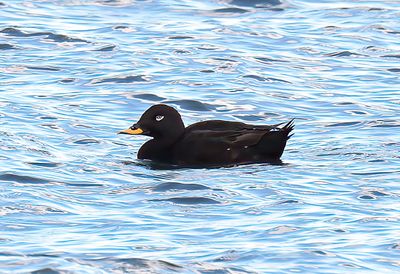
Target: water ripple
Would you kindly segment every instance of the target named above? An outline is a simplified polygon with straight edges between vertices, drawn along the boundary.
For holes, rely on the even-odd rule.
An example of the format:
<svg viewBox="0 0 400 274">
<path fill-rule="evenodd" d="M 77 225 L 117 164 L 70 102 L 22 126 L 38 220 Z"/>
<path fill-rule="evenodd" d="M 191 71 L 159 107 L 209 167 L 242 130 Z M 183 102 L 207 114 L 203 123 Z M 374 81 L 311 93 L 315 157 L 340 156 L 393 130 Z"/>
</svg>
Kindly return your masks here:
<svg viewBox="0 0 400 274">
<path fill-rule="evenodd" d="M 95 79 L 91 81 L 91 84 L 95 85 L 97 84 L 101 84 L 120 83 L 126 84 L 133 83 L 144 83 L 149 81 L 149 79 L 147 76 L 141 75 L 127 75 L 125 76 L 107 77 L 105 78 Z"/>
<path fill-rule="evenodd" d="M 177 198 L 158 199 L 152 199 L 148 201 L 164 201 L 171 202 L 177 204 L 191 205 L 208 204 L 219 204 L 220 202 L 216 200 L 210 198 L 202 197 L 175 197 Z"/>
<path fill-rule="evenodd" d="M 162 1 L 107 0 L 63 1 L 0 0 L 0 76 L 3 88 L 0 94 L 0 235 L 0 273 L 368 273 L 398 273 L 400 187 L 398 183 L 400 158 L 399 105 L 399 29 L 397 25 L 400 7 L 396 1 L 316 1 L 252 0 Z M 115 133 L 133 124 L 149 106 L 158 103 L 170 104 L 179 110 L 186 125 L 209 119 L 219 119 L 259 124 L 275 124 L 296 118 L 295 135 L 289 140 L 281 162 L 207 169 L 193 169 L 137 160 L 136 156 L 141 145 L 150 138 L 143 136 L 122 136 Z"/>
<path fill-rule="evenodd" d="M 70 37 L 66 35 L 61 34 L 57 34 L 50 32 L 35 32 L 29 33 L 22 31 L 17 28 L 12 27 L 8 27 L 1 30 L 0 29 L 0 33 L 3 33 L 9 36 L 18 37 L 30 37 L 43 36 L 45 40 L 46 39 L 57 43 L 70 42 L 77 42 L 90 43 L 87 41 L 82 39 Z"/>
<path fill-rule="evenodd" d="M 24 175 L 19 175 L 6 173 L 0 175 L 0 181 L 5 181 L 22 183 L 35 184 L 46 184 L 50 183 L 50 181 L 45 179 L 28 176 Z"/>
</svg>

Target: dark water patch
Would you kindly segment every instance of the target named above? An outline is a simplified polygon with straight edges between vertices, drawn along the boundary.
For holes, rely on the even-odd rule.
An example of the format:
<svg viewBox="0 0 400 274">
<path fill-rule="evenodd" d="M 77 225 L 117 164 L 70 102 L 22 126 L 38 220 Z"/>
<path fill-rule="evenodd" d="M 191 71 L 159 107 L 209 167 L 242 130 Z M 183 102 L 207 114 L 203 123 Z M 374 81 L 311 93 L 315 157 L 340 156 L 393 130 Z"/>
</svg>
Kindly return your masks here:
<svg viewBox="0 0 400 274">
<path fill-rule="evenodd" d="M 264 77 L 256 75 L 246 75 L 242 76 L 245 78 L 249 78 L 254 79 L 258 81 L 267 82 L 276 82 L 291 83 L 288 81 L 276 78 L 268 77 Z"/>
<path fill-rule="evenodd" d="M 66 78 L 61 80 L 58 82 L 65 84 L 76 82 L 76 79 L 74 78 Z"/>
<path fill-rule="evenodd" d="M 396 146 L 400 145 L 400 143 L 394 142 L 388 142 L 390 143 L 385 143 L 384 146 L 390 146 L 388 147 L 392 146 Z"/>
<path fill-rule="evenodd" d="M 330 254 L 324 251 L 320 250 L 313 250 L 315 251 L 310 251 L 314 254 L 320 256 L 329 256 Z"/>
<path fill-rule="evenodd" d="M 346 233 L 347 231 L 343 229 L 334 229 L 333 232 L 340 233 Z"/>
<path fill-rule="evenodd" d="M 380 163 L 387 162 L 385 160 L 381 159 L 372 159 L 374 160 L 370 160 L 367 162 L 374 163 Z"/>
<path fill-rule="evenodd" d="M 165 100 L 165 98 L 154 94 L 136 94 L 132 96 L 135 98 L 136 98 L 149 101 L 155 102 L 159 102 Z"/>
<path fill-rule="evenodd" d="M 345 106 L 350 105 L 354 105 L 354 103 L 352 102 L 337 102 L 339 103 L 334 103 L 334 105 Z"/>
<path fill-rule="evenodd" d="M 167 183 L 163 183 L 158 185 L 154 187 L 153 188 L 154 191 L 158 191 L 162 192 L 174 190 L 200 190 L 209 189 L 209 187 L 199 184 L 187 183 L 183 183 L 169 182 Z"/>
<path fill-rule="evenodd" d="M 268 8 L 272 6 L 277 6 L 282 4 L 282 2 L 278 0 L 228 0 L 226 2 L 232 5 L 249 7 L 264 8 Z"/>
<path fill-rule="evenodd" d="M 400 121 L 395 120 L 383 119 L 382 120 L 378 120 L 372 121 L 367 123 L 367 126 L 375 128 L 378 127 L 385 127 L 383 128 L 390 127 L 400 127 Z"/>
<path fill-rule="evenodd" d="M 238 63 L 239 61 L 233 59 L 225 58 L 215 57 L 217 58 L 211 58 L 214 60 L 226 62 L 229 62 Z"/>
<path fill-rule="evenodd" d="M 365 200 L 375 200 L 379 198 L 384 197 L 390 196 L 390 194 L 385 192 L 381 190 L 364 190 L 358 197 L 358 199 Z"/>
<path fill-rule="evenodd" d="M 365 47 L 366 52 L 367 51 L 374 52 L 383 52 L 388 50 L 385 48 L 374 46 L 369 46 Z"/>
<path fill-rule="evenodd" d="M 389 194 L 379 190 L 371 190 L 369 191 L 372 195 L 380 197 L 389 196 Z"/>
<path fill-rule="evenodd" d="M 129 29 L 131 28 L 127 26 L 117 25 L 118 26 L 114 26 L 113 29 L 117 30 L 121 30 L 122 28 L 122 30 Z"/>
<path fill-rule="evenodd" d="M 391 246 L 391 249 L 400 250 L 400 244 L 398 243 L 394 244 Z"/>
<path fill-rule="evenodd" d="M 290 200 L 286 200 L 276 203 L 279 204 L 296 204 L 301 203 L 297 200 L 289 199 Z"/>
<path fill-rule="evenodd" d="M 337 123 L 334 123 L 326 125 L 326 127 L 338 127 L 351 126 L 360 124 L 362 122 L 341 122 Z"/>
<path fill-rule="evenodd" d="M 128 75 L 126 76 L 122 76 L 112 77 L 106 78 L 94 79 L 89 83 L 94 85 L 99 84 L 118 83 L 126 84 L 135 83 L 144 83 L 149 81 L 146 76 L 142 75 Z"/>
<path fill-rule="evenodd" d="M 5 173 L 5 174 L 0 175 L 0 181 L 16 182 L 20 183 L 35 184 L 47 184 L 51 182 L 51 181 L 44 179 L 28 176 L 22 175 L 18 175 L 9 173 Z"/>
<path fill-rule="evenodd" d="M 213 73 L 216 71 L 209 69 L 204 69 L 206 70 L 202 70 L 199 72 L 206 73 Z"/>
<path fill-rule="evenodd" d="M 40 253 L 31 253 L 27 254 L 8 252 L 0 252 L 0 256 L 14 256 L 19 257 L 17 256 L 28 257 L 34 257 L 55 258 L 59 258 L 61 254 L 63 254 L 62 252 L 58 252 Z"/>
<path fill-rule="evenodd" d="M 53 167 L 57 167 L 61 165 L 61 163 L 57 163 L 44 160 L 40 161 L 34 162 L 27 162 L 27 164 L 35 166 L 46 167 L 52 168 Z"/>
<path fill-rule="evenodd" d="M 6 35 L 17 37 L 25 37 L 30 35 L 26 33 L 21 31 L 16 28 L 12 27 L 8 27 L 3 29 L 0 31 L 0 33 L 8 34 Z"/>
<path fill-rule="evenodd" d="M 30 272 L 32 274 L 65 274 L 66 272 L 61 270 L 57 270 L 52 268 L 44 268 Z"/>
<path fill-rule="evenodd" d="M 42 35 L 46 35 L 46 37 L 44 39 L 53 41 L 58 43 L 71 42 L 80 43 L 78 42 L 85 43 L 89 43 L 91 42 L 82 39 L 70 37 L 66 35 L 61 34 L 47 33 L 42 33 Z"/>
<path fill-rule="evenodd" d="M 69 42 L 77 42 L 90 43 L 87 41 L 82 39 L 69 37 L 69 36 L 61 34 L 55 34 L 51 32 L 37 32 L 29 33 L 22 31 L 15 27 L 8 27 L 0 31 L 0 33 L 4 33 L 10 36 L 17 37 L 29 37 L 44 36 L 44 39 L 53 41 L 58 43 Z"/>
<path fill-rule="evenodd" d="M 369 176 L 372 175 L 380 175 L 391 174 L 400 173 L 400 170 L 397 170 L 393 171 L 389 171 L 373 172 L 353 172 L 350 174 L 357 175 Z"/>
<path fill-rule="evenodd" d="M 222 8 L 213 10 L 214 12 L 219 13 L 226 13 L 241 14 L 249 12 L 248 10 L 240 8 L 236 8 L 232 7 L 230 8 Z"/>
<path fill-rule="evenodd" d="M 275 62 L 287 62 L 283 60 L 276 59 L 265 57 L 254 57 L 255 60 L 261 63 L 268 64 L 274 63 Z"/>
<path fill-rule="evenodd" d="M 346 156 L 350 155 L 354 155 L 357 156 L 366 155 L 366 153 L 360 152 L 346 152 L 348 153 L 343 153 L 342 155 L 348 155 Z M 341 155 L 341 154 L 342 153 L 338 153 L 338 155 Z"/>
<path fill-rule="evenodd" d="M 95 139 L 87 138 L 86 139 L 82 139 L 72 142 L 75 144 L 97 144 L 101 142 Z"/>
<path fill-rule="evenodd" d="M 180 49 L 176 50 L 175 49 L 173 53 L 179 55 L 185 55 L 192 54 L 192 52 L 188 50 Z"/>
<path fill-rule="evenodd" d="M 57 118 L 56 117 L 46 116 L 40 116 L 39 119 L 44 120 L 57 120 Z"/>
<path fill-rule="evenodd" d="M 148 201 L 161 201 L 172 202 L 176 204 L 194 205 L 199 204 L 220 204 L 220 202 L 216 200 L 210 198 L 200 197 L 177 197 L 177 198 L 157 199 L 152 199 Z"/>
<path fill-rule="evenodd" d="M 54 130 L 60 132 L 65 132 L 65 130 L 63 128 L 56 124 L 52 123 L 47 123 L 43 124 L 40 124 L 40 126 Z"/>
<path fill-rule="evenodd" d="M 104 46 L 100 48 L 93 50 L 95 51 L 99 51 L 104 52 L 113 51 L 116 47 L 116 45 L 107 45 L 109 46 Z"/>
<path fill-rule="evenodd" d="M 27 66 L 26 68 L 34 70 L 52 71 L 60 71 L 60 69 L 58 68 L 46 66 L 47 67 L 35 66 Z"/>
<path fill-rule="evenodd" d="M 0 7 L 3 7 L 7 5 L 2 2 L 0 2 Z"/>
<path fill-rule="evenodd" d="M 277 78 L 275 78 L 269 77 L 265 79 L 269 82 L 280 82 L 287 83 L 291 83 L 291 82 Z"/>
<path fill-rule="evenodd" d="M 0 251 L 0 256 L 9 257 L 16 257 L 25 256 L 21 253 L 19 253 L 8 251 Z"/>
<path fill-rule="evenodd" d="M 365 111 L 351 110 L 347 112 L 353 114 L 358 115 L 368 115 L 369 113 Z"/>
<path fill-rule="evenodd" d="M 400 54 L 391 54 L 387 55 L 383 55 L 382 57 L 393 58 L 400 58 Z"/>
<path fill-rule="evenodd" d="M 390 72 L 396 72 L 394 73 L 400 72 L 400 68 L 392 68 L 387 70 Z"/>
<path fill-rule="evenodd" d="M 359 199 L 364 200 L 373 200 L 377 199 L 373 196 L 367 195 L 362 195 L 358 197 Z"/>
<path fill-rule="evenodd" d="M 266 81 L 266 78 L 260 76 L 254 75 L 245 75 L 242 77 L 247 78 L 249 78 L 254 79 L 258 81 Z"/>
<path fill-rule="evenodd" d="M 195 111 L 210 111 L 215 109 L 215 106 L 197 101 L 193 100 L 175 100 L 173 101 L 167 101 L 164 103 L 169 104 L 175 104 L 182 108 L 183 109 Z"/>
<path fill-rule="evenodd" d="M 359 152 L 352 152 L 344 153 L 339 152 L 335 153 L 320 153 L 315 156 L 321 157 L 332 156 L 338 156 L 342 155 L 351 156 L 360 156 L 365 155 L 365 153 Z"/>
<path fill-rule="evenodd" d="M 328 31 L 336 31 L 341 29 L 340 27 L 332 25 L 329 25 L 322 28 L 325 30 Z"/>
<path fill-rule="evenodd" d="M 366 56 L 358 53 L 356 53 L 349 51 L 339 51 L 341 52 L 336 52 L 325 54 L 325 56 L 332 57 L 342 57 L 359 56 Z"/>
<path fill-rule="evenodd" d="M 169 36 L 168 39 L 178 40 L 193 39 L 195 38 L 191 36 L 178 35 L 176 36 Z"/>
<path fill-rule="evenodd" d="M 6 50 L 19 49 L 15 46 L 10 44 L 0 44 L 0 50 Z"/>
</svg>

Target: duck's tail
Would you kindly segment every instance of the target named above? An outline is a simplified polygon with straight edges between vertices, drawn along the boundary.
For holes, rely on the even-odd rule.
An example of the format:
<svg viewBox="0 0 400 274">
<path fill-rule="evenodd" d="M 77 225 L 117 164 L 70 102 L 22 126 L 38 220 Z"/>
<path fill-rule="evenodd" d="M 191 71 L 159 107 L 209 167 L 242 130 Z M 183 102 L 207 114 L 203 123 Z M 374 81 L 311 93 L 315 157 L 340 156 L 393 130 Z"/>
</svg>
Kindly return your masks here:
<svg viewBox="0 0 400 274">
<path fill-rule="evenodd" d="M 291 119 L 284 127 L 283 126 L 281 130 L 285 132 L 287 137 L 286 141 L 287 140 L 294 135 L 294 133 L 290 134 L 291 132 L 294 128 L 294 119 L 296 118 Z"/>
<path fill-rule="evenodd" d="M 279 159 L 283 153 L 287 140 L 293 135 L 292 131 L 294 128 L 294 118 L 286 124 L 282 128 L 276 127 L 272 128 L 267 132 L 265 134 L 262 138 L 258 146 L 264 156 L 264 157 L 272 159 Z"/>
</svg>

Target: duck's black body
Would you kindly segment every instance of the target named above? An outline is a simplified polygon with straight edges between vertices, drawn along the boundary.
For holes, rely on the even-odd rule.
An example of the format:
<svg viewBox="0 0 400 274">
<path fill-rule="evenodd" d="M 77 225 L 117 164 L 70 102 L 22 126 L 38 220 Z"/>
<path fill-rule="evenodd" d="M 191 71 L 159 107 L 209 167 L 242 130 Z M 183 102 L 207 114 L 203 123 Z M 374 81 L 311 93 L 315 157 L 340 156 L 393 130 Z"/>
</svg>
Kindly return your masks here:
<svg viewBox="0 0 400 274">
<path fill-rule="evenodd" d="M 292 121 L 279 128 L 280 124 L 271 126 L 265 125 L 251 125 L 243 123 L 218 120 L 205 121 L 193 124 L 185 128 L 179 114 L 174 108 L 164 105 L 155 105 L 148 109 L 142 116 L 138 122 L 129 129 L 121 132 L 127 134 L 141 134 L 154 137 L 141 147 L 138 153 L 138 159 L 148 159 L 159 162 L 182 166 L 204 167 L 213 166 L 224 166 L 253 163 L 268 162 L 274 162 L 280 159 L 293 127 Z"/>
</svg>

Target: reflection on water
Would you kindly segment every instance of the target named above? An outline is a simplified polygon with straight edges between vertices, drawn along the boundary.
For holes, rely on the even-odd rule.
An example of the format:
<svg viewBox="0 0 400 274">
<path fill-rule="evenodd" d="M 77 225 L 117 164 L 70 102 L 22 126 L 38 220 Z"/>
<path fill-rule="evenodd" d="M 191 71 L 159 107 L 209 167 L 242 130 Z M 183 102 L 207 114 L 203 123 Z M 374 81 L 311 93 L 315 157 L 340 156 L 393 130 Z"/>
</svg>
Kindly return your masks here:
<svg viewBox="0 0 400 274">
<path fill-rule="evenodd" d="M 349 2 L 327 1 L 225 0 L 159 2 L 155 1 L 108 0 L 26 1 L 0 1 L 0 216 L 0 272 L 47 273 L 284 273 L 288 272 L 321 273 L 399 273 L 399 167 L 400 157 L 399 30 L 396 24 L 400 13 L 400 5 L 391 1 L 365 1 Z M 136 153 L 147 137 L 122 138 L 115 133 L 135 122 L 149 106 L 156 103 L 167 103 L 179 109 L 186 125 L 206 119 L 222 119 L 260 124 L 272 124 L 296 117 L 295 135 L 290 139 L 280 164 L 260 164 L 204 169 L 179 168 L 136 160 Z"/>
</svg>

